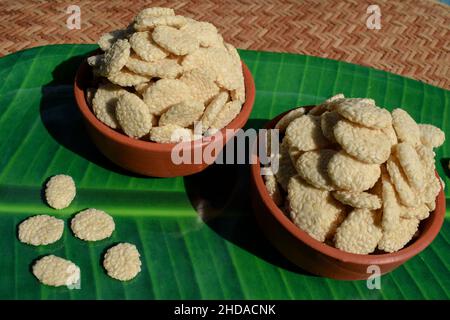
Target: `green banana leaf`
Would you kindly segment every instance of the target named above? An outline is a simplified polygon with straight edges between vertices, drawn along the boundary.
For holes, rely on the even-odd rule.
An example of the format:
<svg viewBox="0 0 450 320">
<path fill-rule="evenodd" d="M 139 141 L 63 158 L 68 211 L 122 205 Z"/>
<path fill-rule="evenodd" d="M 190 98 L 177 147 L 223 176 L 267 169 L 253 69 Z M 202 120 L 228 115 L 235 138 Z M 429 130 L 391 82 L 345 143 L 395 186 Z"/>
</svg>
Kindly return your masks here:
<svg viewBox="0 0 450 320">
<path fill-rule="evenodd" d="M 365 281 L 337 281 L 310 275 L 289 263 L 273 249 L 256 226 L 249 203 L 249 171 L 246 165 L 214 165 L 202 173 L 184 178 L 157 179 L 133 175 L 113 165 L 97 151 L 86 134 L 74 101 L 72 84 L 75 72 L 84 55 L 97 47 L 93 45 L 55 45 L 21 51 L 0 59 L 0 250 L 0 299 L 414 299 L 448 299 L 450 295 L 450 230 L 449 211 L 441 232 L 429 248 L 393 272 L 382 277 L 380 290 L 368 290 Z M 257 93 L 255 105 L 247 127 L 261 127 L 269 119 L 293 106 L 315 104 L 336 93 L 357 97 L 370 97 L 386 108 L 403 107 L 419 122 L 431 123 L 450 133 L 450 92 L 413 80 L 361 66 L 309 56 L 240 50 L 240 54 L 255 78 Z M 96 243 L 87 243 L 75 238 L 67 227 L 62 240 L 49 246 L 33 247 L 20 243 L 16 238 L 17 225 L 28 216 L 44 213 L 54 215 L 68 221 L 74 213 L 88 207 L 103 209 L 114 216 L 117 228 L 112 238 Z M 73 260 L 82 270 L 81 288 L 72 290 L 41 285 L 29 270 L 34 260 L 46 254 L 54 254 Z M 101 258 L 106 249 L 118 241 L 135 243 L 142 255 L 143 271 L 132 281 L 124 283 L 109 278 L 102 269 Z M 47 177 L 64 172 L 75 179 L 78 189 L 77 197 L 69 208 L 58 211 L 51 209 L 42 201 L 41 188 Z M 437 150 L 437 168 L 448 187 L 450 183 L 447 165 L 450 154 L 450 141 Z M 449 203 L 449 193 L 447 188 L 447 208 Z"/>
</svg>

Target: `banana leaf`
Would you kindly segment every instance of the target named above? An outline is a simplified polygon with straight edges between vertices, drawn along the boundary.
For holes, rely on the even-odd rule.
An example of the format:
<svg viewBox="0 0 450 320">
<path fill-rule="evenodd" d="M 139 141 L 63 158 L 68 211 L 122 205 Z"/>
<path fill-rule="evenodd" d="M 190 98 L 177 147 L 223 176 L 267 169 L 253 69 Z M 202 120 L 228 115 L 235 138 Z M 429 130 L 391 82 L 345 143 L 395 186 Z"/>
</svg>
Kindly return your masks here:
<svg viewBox="0 0 450 320">
<path fill-rule="evenodd" d="M 117 167 L 100 154 L 87 136 L 73 97 L 73 80 L 77 67 L 88 52 L 97 48 L 93 45 L 54 45 L 25 50 L 0 58 L 0 206 L 0 299 L 448 299 L 450 295 L 450 228 L 449 211 L 441 232 L 429 248 L 396 270 L 381 277 L 381 290 L 369 290 L 365 281 L 337 281 L 311 275 L 291 264 L 276 251 L 258 229 L 249 204 L 249 169 L 247 165 L 215 165 L 194 176 L 164 179 L 138 176 Z M 353 64 L 303 55 L 240 50 L 241 57 L 249 67 L 255 79 L 257 91 L 256 101 L 247 128 L 258 128 L 278 114 L 295 106 L 316 104 L 337 92 L 350 97 L 371 97 L 387 109 L 402 106 L 419 122 L 431 123 L 450 133 L 450 92 L 415 80 Z M 33 261 L 46 254 L 54 254 L 71 260 L 81 267 L 81 288 L 70 290 L 65 287 L 55 288 L 41 285 L 30 271 Z M 67 221 L 63 239 L 49 246 L 33 247 L 17 241 L 17 226 L 23 219 L 36 214 L 51 214 Z M 102 266 L 102 256 L 106 249 L 119 241 L 137 244 L 143 263 L 142 271 L 133 281 L 121 282 L 108 278 Z M 111 238 L 95 243 L 83 242 L 72 235 L 67 223 L 75 213 L 89 207 L 101 209 L 113 215 L 116 222 L 116 230 Z M 42 199 L 42 186 L 48 177 L 59 173 L 71 174 L 77 185 L 77 196 L 69 208 L 57 211 L 48 207 Z M 437 150 L 437 168 L 446 185 L 450 185 L 448 164 L 450 153 L 450 141 Z M 448 208 L 450 196 L 447 188 L 446 195 Z"/>
</svg>

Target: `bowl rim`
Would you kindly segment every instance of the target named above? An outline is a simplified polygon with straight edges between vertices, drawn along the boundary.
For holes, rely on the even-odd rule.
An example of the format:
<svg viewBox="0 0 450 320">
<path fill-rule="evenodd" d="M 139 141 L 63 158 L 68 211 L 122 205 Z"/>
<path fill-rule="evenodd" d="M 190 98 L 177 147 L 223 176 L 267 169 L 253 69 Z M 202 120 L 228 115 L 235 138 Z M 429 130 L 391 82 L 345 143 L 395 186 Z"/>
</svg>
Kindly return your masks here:
<svg viewBox="0 0 450 320">
<path fill-rule="evenodd" d="M 90 67 L 87 62 L 87 58 L 99 50 L 97 49 L 87 55 L 78 68 L 74 80 L 74 94 L 77 106 L 84 118 L 86 120 L 106 137 L 120 144 L 130 146 L 144 151 L 165 153 L 170 151 L 179 143 L 159 143 L 151 141 L 145 141 L 138 139 L 134 139 L 109 127 L 97 118 L 87 103 L 84 90 L 83 81 L 89 71 Z M 226 140 L 226 130 L 229 129 L 237 130 L 242 128 L 245 124 L 251 113 L 254 104 L 256 91 L 253 77 L 247 65 L 241 60 L 246 96 L 245 100 L 238 115 L 226 126 L 213 135 L 196 140 L 186 142 L 187 145 L 192 143 L 196 146 L 204 146 L 220 137 Z"/>
<path fill-rule="evenodd" d="M 428 226 L 413 243 L 404 248 L 392 253 L 370 254 L 363 255 L 346 252 L 319 241 L 315 239 L 294 224 L 281 210 L 275 203 L 270 196 L 266 188 L 262 177 L 260 173 L 261 165 L 257 154 L 253 154 L 253 160 L 251 164 L 251 178 L 266 207 L 268 208 L 270 213 L 282 226 L 286 230 L 294 237 L 316 251 L 342 262 L 348 263 L 374 265 L 382 265 L 405 261 L 418 254 L 431 244 L 439 232 L 443 224 L 445 216 L 445 196 L 441 185 L 441 189 L 436 199 L 436 207 L 434 213 L 430 215 L 427 219 L 431 219 Z M 268 129 L 272 128 L 281 117 L 291 110 L 287 110 L 267 122 L 264 128 Z M 302 107 L 307 108 L 312 108 L 313 106 L 310 105 Z"/>
</svg>

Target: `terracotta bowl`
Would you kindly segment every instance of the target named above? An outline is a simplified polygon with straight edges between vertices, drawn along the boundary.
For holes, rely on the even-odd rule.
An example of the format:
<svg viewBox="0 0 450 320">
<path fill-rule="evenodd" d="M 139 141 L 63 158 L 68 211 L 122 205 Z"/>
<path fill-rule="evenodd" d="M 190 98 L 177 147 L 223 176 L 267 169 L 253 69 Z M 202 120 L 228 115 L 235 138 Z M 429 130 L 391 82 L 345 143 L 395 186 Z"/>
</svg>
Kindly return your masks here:
<svg viewBox="0 0 450 320">
<path fill-rule="evenodd" d="M 172 149 L 178 144 L 163 144 L 129 138 L 124 134 L 110 128 L 97 119 L 88 105 L 85 96 L 85 89 L 89 87 L 92 79 L 92 73 L 90 67 L 85 60 L 80 66 L 75 77 L 74 90 L 76 102 L 84 120 L 89 135 L 96 146 L 106 157 L 119 166 L 129 171 L 147 176 L 160 177 L 170 177 L 190 175 L 202 171 L 211 164 L 211 160 L 216 158 L 220 150 L 233 135 L 229 134 L 225 135 L 225 129 L 239 129 L 243 127 L 249 118 L 255 100 L 255 87 L 253 78 L 246 65 L 242 62 L 246 93 L 246 100 L 242 107 L 241 111 L 233 121 L 213 136 L 190 142 L 183 143 L 184 152 L 201 155 L 207 146 L 214 143 L 208 150 L 213 147 L 217 151 L 206 162 L 201 156 L 199 161 L 177 164 L 173 162 L 171 157 Z"/>
<path fill-rule="evenodd" d="M 265 187 L 263 178 L 260 174 L 260 163 L 258 157 L 254 155 L 255 164 L 251 164 L 252 204 L 257 220 L 265 235 L 274 246 L 288 259 L 296 265 L 313 274 L 336 279 L 349 280 L 366 279 L 372 274 L 367 272 L 370 265 L 378 265 L 382 274 L 390 272 L 421 252 L 434 240 L 443 224 L 445 213 L 445 198 L 442 188 L 436 200 L 436 208 L 429 218 L 421 222 L 419 236 L 404 248 L 394 253 L 390 253 L 363 255 L 348 253 L 318 241 L 311 237 L 295 225 L 278 207 L 270 197 Z M 267 124 L 265 128 L 273 128 L 277 122 L 284 114 L 281 114 Z"/>
</svg>

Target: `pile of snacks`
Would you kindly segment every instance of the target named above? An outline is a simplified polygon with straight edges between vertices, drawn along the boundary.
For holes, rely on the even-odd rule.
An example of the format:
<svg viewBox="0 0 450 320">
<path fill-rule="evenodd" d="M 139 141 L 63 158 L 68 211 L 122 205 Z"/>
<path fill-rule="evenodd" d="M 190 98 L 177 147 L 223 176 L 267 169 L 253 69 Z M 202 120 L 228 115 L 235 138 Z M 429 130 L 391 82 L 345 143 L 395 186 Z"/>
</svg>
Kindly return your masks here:
<svg viewBox="0 0 450 320">
<path fill-rule="evenodd" d="M 375 100 L 362 98 L 346 98 L 340 93 L 308 111 L 302 108 L 293 109 L 279 120 L 274 129 L 280 129 L 281 142 L 278 155 L 279 169 L 275 174 L 264 176 L 267 190 L 274 201 L 296 225 L 318 241 L 325 242 L 347 252 L 367 255 L 375 251 L 394 252 L 400 250 L 417 234 L 420 221 L 427 218 L 435 208 L 435 199 L 441 189 L 441 181 L 435 174 L 434 149 L 444 143 L 445 135 L 439 128 L 425 124 L 417 124 L 406 111 L 397 108 L 391 112 L 376 106 Z"/>
<path fill-rule="evenodd" d="M 41 283 L 51 286 L 67 286 L 79 284 L 81 275 L 80 268 L 71 261 L 52 255 L 47 255 L 35 262 L 32 268 L 32 272 Z M 62 238 L 64 230 L 64 220 L 47 215 L 37 215 L 29 218 L 20 223 L 18 227 L 18 238 L 23 243 L 36 246 L 53 244 Z M 71 230 L 76 237 L 85 241 L 99 241 L 109 238 L 115 230 L 115 223 L 112 217 L 104 211 L 91 208 L 77 213 L 71 220 Z M 134 244 L 120 243 L 108 249 L 103 260 L 103 265 L 109 276 L 117 280 L 126 281 L 133 279 L 141 270 L 140 254 Z M 60 174 L 50 178 L 46 185 L 45 192 L 47 203 L 55 209 L 62 209 L 68 207 L 76 196 L 76 186 L 71 176 Z"/>
<path fill-rule="evenodd" d="M 119 130 L 132 138 L 154 141 L 160 143 L 170 143 L 201 138 L 203 134 L 208 135 L 226 126 L 238 115 L 245 100 L 245 92 L 244 79 L 240 57 L 235 47 L 225 42 L 214 25 L 175 14 L 174 10 L 169 8 L 154 7 L 145 9 L 138 13 L 134 20 L 126 29 L 118 30 L 102 35 L 98 43 L 104 53 L 88 58 L 88 63 L 92 66 L 98 88 L 89 88 L 86 93 L 89 102 L 96 117 L 111 128 Z M 201 121 L 202 131 L 194 136 L 194 124 Z"/>
</svg>

